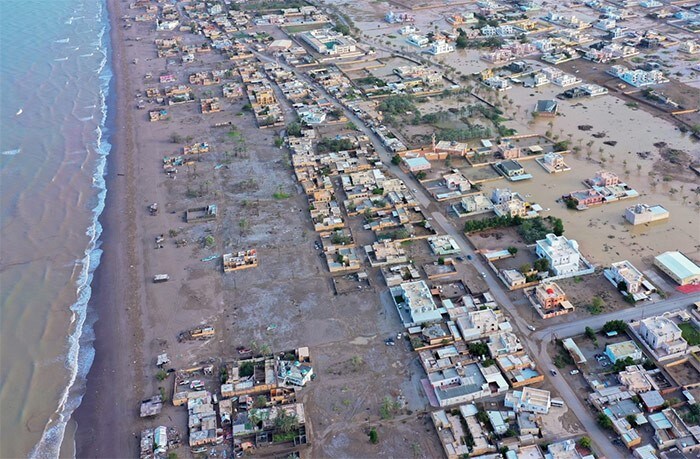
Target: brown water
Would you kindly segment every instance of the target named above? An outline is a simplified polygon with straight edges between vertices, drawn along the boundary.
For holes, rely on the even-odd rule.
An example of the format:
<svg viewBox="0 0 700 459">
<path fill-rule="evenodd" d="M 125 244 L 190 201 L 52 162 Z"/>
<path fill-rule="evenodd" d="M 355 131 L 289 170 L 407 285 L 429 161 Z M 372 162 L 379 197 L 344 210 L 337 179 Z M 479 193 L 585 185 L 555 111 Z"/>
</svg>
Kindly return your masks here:
<svg viewBox="0 0 700 459">
<path fill-rule="evenodd" d="M 564 219 L 567 237 L 578 240 L 583 254 L 596 264 L 604 265 L 626 258 L 641 268 L 647 269 L 654 256 L 668 250 L 679 250 L 695 260 L 700 260 L 700 220 L 696 203 L 698 196 L 691 190 L 700 185 L 690 174 L 687 182 L 673 180 L 666 182 L 657 177 L 658 185 L 651 187 L 652 178 L 648 175 L 659 158 L 658 149 L 652 144 L 662 141 L 674 148 L 682 149 L 700 161 L 700 146 L 670 123 L 659 119 L 646 112 L 628 107 L 619 98 L 609 95 L 591 99 L 581 99 L 574 101 L 559 101 L 559 110 L 562 115 L 553 119 L 552 133 L 567 141 L 569 133 L 573 134 L 572 146 L 581 145 L 582 153 L 566 155 L 565 161 L 573 170 L 557 174 L 549 174 L 532 160 L 523 161 L 526 170 L 534 179 L 518 183 L 500 181 L 488 183 L 487 189 L 508 186 L 524 195 L 531 194 L 531 200 L 551 210 L 544 215 L 553 215 Z M 622 180 L 640 193 L 640 197 L 602 205 L 583 211 L 570 210 L 556 200 L 568 192 L 584 188 L 582 181 L 603 168 L 618 174 Z M 647 226 L 631 227 L 623 218 L 624 210 L 635 203 L 660 204 L 670 211 L 670 219 Z M 516 87 L 506 93 L 513 101 L 513 106 L 530 107 L 539 99 L 552 98 L 562 89 L 551 86 L 536 91 L 528 88 Z M 529 113 L 519 113 L 515 122 L 509 124 L 521 133 L 530 132 L 544 133 L 549 130 L 548 119 L 541 119 L 532 124 Z M 586 145 L 589 140 L 595 140 L 590 161 L 586 157 L 587 149 Z M 653 152 L 649 160 L 640 159 L 636 152 Z M 600 163 L 599 147 L 603 147 L 607 160 L 604 165 Z M 591 125 L 592 129 L 586 132 L 578 130 L 578 125 Z M 596 139 L 591 134 L 605 131 L 606 138 Z M 603 145 L 606 140 L 618 141 L 614 147 Z M 672 188 L 680 191 L 674 194 L 669 193 Z M 625 175 L 625 159 L 629 173 Z M 637 163 L 643 167 L 638 172 Z M 684 204 L 683 196 L 689 196 Z"/>
</svg>

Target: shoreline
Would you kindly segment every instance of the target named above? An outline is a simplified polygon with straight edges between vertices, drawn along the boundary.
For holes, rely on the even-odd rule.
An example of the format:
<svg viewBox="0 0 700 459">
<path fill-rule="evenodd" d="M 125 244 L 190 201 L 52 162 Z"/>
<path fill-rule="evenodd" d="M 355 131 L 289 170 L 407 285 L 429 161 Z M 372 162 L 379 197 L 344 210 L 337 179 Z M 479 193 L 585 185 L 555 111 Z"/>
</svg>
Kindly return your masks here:
<svg viewBox="0 0 700 459">
<path fill-rule="evenodd" d="M 134 269 L 128 269 L 138 263 L 134 237 L 136 230 L 134 203 L 136 177 L 132 161 L 133 151 L 132 121 L 128 109 L 128 73 L 126 69 L 123 35 L 118 22 L 120 6 L 117 0 L 106 0 L 110 26 L 111 54 L 109 58 L 113 73 L 113 83 L 108 98 L 108 106 L 112 108 L 108 116 L 107 125 L 111 132 L 112 149 L 107 160 L 107 193 L 104 212 L 100 221 L 103 227 L 102 242 L 102 260 L 94 275 L 92 287 L 93 294 L 88 307 L 88 314 L 96 321 L 94 327 L 94 361 L 87 376 L 85 393 L 81 403 L 74 413 L 74 421 L 77 425 L 75 436 L 75 457 L 133 457 L 136 450 L 128 424 L 124 422 L 134 408 L 131 401 L 141 396 L 131 387 L 138 388 L 135 366 L 129 363 L 135 361 L 140 337 L 139 303 Z"/>
</svg>

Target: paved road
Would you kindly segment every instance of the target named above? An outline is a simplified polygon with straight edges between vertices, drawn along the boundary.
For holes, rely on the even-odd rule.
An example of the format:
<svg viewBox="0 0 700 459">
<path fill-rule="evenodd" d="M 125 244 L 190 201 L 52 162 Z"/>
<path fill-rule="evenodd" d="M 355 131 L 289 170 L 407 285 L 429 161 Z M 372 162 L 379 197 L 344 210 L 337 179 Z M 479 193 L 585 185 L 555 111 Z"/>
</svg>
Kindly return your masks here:
<svg viewBox="0 0 700 459">
<path fill-rule="evenodd" d="M 560 324 L 537 331 L 534 335 L 535 339 L 547 341 L 551 340 L 553 333 L 558 339 L 574 336 L 584 333 L 585 327 L 590 327 L 594 329 L 600 328 L 607 322 L 611 320 L 620 320 L 629 321 L 661 314 L 668 311 L 685 307 L 695 302 L 700 301 L 700 293 L 680 296 L 665 300 L 629 308 L 602 315 L 595 316 L 574 322 Z"/>
<path fill-rule="evenodd" d="M 688 305 L 700 299 L 700 294 L 692 295 L 671 299 L 641 307 L 632 308 L 575 322 L 561 324 L 544 329 L 532 334 L 527 327 L 529 323 L 520 316 L 515 306 L 507 295 L 500 281 L 475 252 L 460 229 L 456 229 L 424 192 L 416 179 L 391 162 L 393 154 L 388 151 L 379 138 L 355 113 L 348 109 L 323 87 L 317 84 L 305 74 L 292 67 L 277 61 L 261 53 L 254 52 L 260 59 L 270 62 L 275 62 L 296 75 L 300 80 L 313 87 L 332 100 L 335 106 L 343 110 L 347 117 L 360 130 L 370 138 L 382 161 L 391 172 L 407 184 L 425 211 L 430 213 L 437 224 L 458 243 L 464 255 L 472 255 L 472 265 L 480 272 L 486 273 L 485 280 L 494 298 L 511 317 L 511 323 L 518 332 L 527 351 L 579 421 L 601 454 L 609 459 L 623 456 L 629 451 L 616 448 L 611 442 L 607 432 L 600 428 L 590 411 L 562 376 L 551 376 L 548 370 L 554 368 L 552 359 L 547 352 L 547 344 L 555 332 L 558 338 L 582 334 L 586 326 L 594 328 L 600 327 L 608 320 L 627 320 L 639 318 L 641 314 L 652 315 Z"/>
</svg>

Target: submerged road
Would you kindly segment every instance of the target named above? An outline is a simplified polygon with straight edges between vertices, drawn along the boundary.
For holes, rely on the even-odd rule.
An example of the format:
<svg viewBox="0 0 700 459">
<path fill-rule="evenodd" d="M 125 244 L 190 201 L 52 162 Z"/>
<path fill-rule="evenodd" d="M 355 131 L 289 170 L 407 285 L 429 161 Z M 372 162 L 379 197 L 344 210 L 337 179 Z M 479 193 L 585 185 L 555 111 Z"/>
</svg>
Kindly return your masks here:
<svg viewBox="0 0 700 459">
<path fill-rule="evenodd" d="M 379 137 L 356 114 L 304 73 L 294 68 L 258 52 L 254 51 L 255 55 L 267 62 L 273 62 L 295 74 L 299 79 L 328 97 L 336 107 L 342 110 L 348 119 L 354 123 L 359 130 L 369 137 L 385 167 L 408 186 L 426 213 L 431 215 L 436 223 L 457 242 L 463 254 L 472 256 L 471 264 L 480 272 L 485 274 L 484 278 L 494 298 L 511 317 L 511 323 L 518 332 L 523 344 L 544 375 L 560 395 L 570 410 L 578 419 L 596 447 L 597 452 L 609 459 L 613 459 L 630 453 L 627 449 L 615 447 L 611 441 L 610 432 L 602 429 L 589 409 L 585 405 L 563 377 L 550 375 L 549 370 L 554 368 L 553 360 L 547 351 L 547 345 L 554 335 L 558 338 L 574 336 L 584 333 L 585 327 L 599 328 L 609 320 L 630 320 L 658 314 L 686 306 L 700 300 L 700 294 L 687 295 L 572 322 L 552 326 L 533 333 L 527 328 L 529 324 L 518 312 L 500 281 L 476 253 L 462 231 L 453 225 L 423 191 L 417 179 L 391 162 L 393 154 L 387 150 Z"/>
</svg>

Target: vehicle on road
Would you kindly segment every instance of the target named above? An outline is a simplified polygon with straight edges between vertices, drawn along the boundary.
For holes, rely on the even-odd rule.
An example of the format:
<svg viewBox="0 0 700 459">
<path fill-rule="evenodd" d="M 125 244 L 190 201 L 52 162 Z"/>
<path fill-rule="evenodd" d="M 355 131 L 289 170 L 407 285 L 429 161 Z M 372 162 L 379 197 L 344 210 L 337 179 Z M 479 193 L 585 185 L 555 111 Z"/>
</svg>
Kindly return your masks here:
<svg viewBox="0 0 700 459">
<path fill-rule="evenodd" d="M 550 372 L 552 376 L 556 376 L 557 374 L 556 370 L 554 369 L 550 369 Z"/>
<path fill-rule="evenodd" d="M 484 278 L 485 278 L 487 277 L 486 272 L 481 272 L 481 276 Z"/>
<path fill-rule="evenodd" d="M 460 262 L 464 261 L 464 258 L 460 256 L 459 256 L 455 258 L 457 259 L 456 260 Z"/>
<path fill-rule="evenodd" d="M 473 259 L 472 255 L 469 255 L 468 253 L 467 258 L 468 260 L 472 260 Z"/>
<path fill-rule="evenodd" d="M 532 331 L 536 331 L 536 328 L 534 326 L 530 325 L 528 325 L 527 328 Z"/>
</svg>

